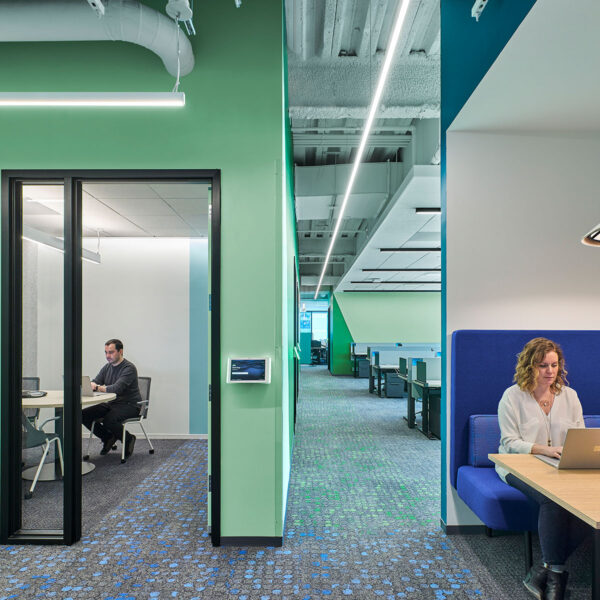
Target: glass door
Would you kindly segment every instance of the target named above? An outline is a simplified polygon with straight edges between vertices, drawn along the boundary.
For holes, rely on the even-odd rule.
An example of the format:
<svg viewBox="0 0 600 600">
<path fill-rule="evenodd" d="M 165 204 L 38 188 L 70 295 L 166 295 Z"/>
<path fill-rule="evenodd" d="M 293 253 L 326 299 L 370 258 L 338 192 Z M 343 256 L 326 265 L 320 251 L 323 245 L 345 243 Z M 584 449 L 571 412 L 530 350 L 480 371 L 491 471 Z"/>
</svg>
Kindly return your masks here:
<svg viewBox="0 0 600 600">
<path fill-rule="evenodd" d="M 64 338 L 63 334 L 64 292 L 64 183 L 60 181 L 55 183 L 23 183 L 22 188 L 22 284 L 21 289 L 22 305 L 21 398 L 22 420 L 21 454 L 22 458 L 21 485 L 22 518 L 20 530 L 40 530 L 63 531 L 64 411 Z"/>
<path fill-rule="evenodd" d="M 76 188 L 69 178 L 42 177 L 29 180 L 5 175 L 3 179 L 2 266 L 2 350 L 1 481 L 1 542 L 42 543 L 71 543 L 80 537 L 80 517 L 78 500 L 80 473 L 80 436 L 74 434 L 80 415 L 74 400 L 79 399 L 79 361 L 73 359 L 79 349 L 79 314 L 80 261 L 72 258 L 80 255 L 80 236 Z"/>
</svg>

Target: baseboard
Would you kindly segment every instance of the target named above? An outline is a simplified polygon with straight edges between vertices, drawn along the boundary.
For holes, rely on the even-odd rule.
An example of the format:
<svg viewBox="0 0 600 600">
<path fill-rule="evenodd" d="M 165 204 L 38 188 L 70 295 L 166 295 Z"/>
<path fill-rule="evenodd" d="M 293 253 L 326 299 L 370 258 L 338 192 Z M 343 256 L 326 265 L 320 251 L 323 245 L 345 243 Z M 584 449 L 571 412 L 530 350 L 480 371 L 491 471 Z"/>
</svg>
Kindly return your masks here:
<svg viewBox="0 0 600 600">
<path fill-rule="evenodd" d="M 185 440 L 190 439 L 208 439 L 208 434 L 182 434 L 160 433 L 149 433 L 148 436 L 150 439 L 154 439 L 158 440 L 163 439 L 181 439 Z M 130 432 L 136 435 L 139 439 L 143 439 L 143 433 L 138 430 L 129 429 Z M 86 428 L 82 433 L 82 438 L 85 442 L 89 437 L 89 432 Z"/>
<path fill-rule="evenodd" d="M 222 546 L 237 546 L 242 547 L 247 546 L 278 547 L 283 546 L 283 538 L 281 537 L 243 536 L 222 536 L 220 539 Z"/>
<path fill-rule="evenodd" d="M 208 434 L 180 434 L 158 433 L 148 434 L 151 439 L 208 439 Z M 133 432 L 138 436 L 137 432 Z"/>
<path fill-rule="evenodd" d="M 440 523 L 441 527 L 446 534 L 447 535 L 478 535 L 486 533 L 486 529 L 485 525 L 447 525 L 441 518 Z"/>
</svg>

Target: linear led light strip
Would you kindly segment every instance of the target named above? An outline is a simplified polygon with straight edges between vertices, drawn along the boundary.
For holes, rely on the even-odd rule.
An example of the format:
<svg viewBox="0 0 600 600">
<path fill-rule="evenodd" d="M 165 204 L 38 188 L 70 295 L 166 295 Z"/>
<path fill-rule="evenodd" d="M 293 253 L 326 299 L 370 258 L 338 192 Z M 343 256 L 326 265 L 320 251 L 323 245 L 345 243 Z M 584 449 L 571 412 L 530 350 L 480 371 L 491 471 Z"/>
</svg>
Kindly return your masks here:
<svg viewBox="0 0 600 600">
<path fill-rule="evenodd" d="M 185 106 L 185 94 L 181 92 L 8 92 L 0 94 L 0 106 L 77 106 L 118 107 L 180 107 Z"/>
<path fill-rule="evenodd" d="M 31 242 L 58 250 L 59 252 L 64 253 L 64 240 L 47 233 L 28 226 L 23 224 L 22 238 Z M 82 248 L 82 259 L 93 263 L 100 264 L 101 262 L 101 257 L 99 253 L 93 252 L 85 248 Z"/>
<path fill-rule="evenodd" d="M 376 113 L 379 106 L 400 34 L 407 12 L 411 0 L 403 0 L 392 33 L 380 75 L 370 108 L 349 180 L 327 253 L 314 298 L 317 298 L 324 276 L 343 217 L 350 194 L 352 190 L 359 166 L 361 162 Z"/>
</svg>

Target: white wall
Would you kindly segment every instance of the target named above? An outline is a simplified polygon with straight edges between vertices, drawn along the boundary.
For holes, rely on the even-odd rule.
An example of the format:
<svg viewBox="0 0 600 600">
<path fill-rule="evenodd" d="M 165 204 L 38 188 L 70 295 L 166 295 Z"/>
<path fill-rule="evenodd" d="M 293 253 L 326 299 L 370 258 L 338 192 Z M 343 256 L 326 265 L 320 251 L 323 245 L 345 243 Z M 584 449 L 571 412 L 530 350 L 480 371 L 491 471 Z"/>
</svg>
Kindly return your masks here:
<svg viewBox="0 0 600 600">
<path fill-rule="evenodd" d="M 446 389 L 450 391 L 451 333 L 458 329 L 600 329 L 600 250 L 580 244 L 581 238 L 600 221 L 600 203 L 598 191 L 598 159 L 600 155 L 600 136 L 574 137 L 559 135 L 522 135 L 458 132 L 447 132 L 447 257 L 446 274 L 448 373 Z M 479 522 L 455 496 L 448 478 L 448 502 L 447 525 Z"/>
<path fill-rule="evenodd" d="M 99 265 L 83 261 L 83 316 L 82 373 L 94 377 L 105 362 L 104 341 L 115 336 L 124 342 L 124 355 L 136 365 L 139 375 L 152 377 L 151 400 L 147 429 L 152 434 L 187 434 L 189 430 L 189 239 L 118 239 L 102 238 L 100 250 L 103 262 Z M 62 388 L 62 282 L 59 278 L 63 255 L 40 245 L 38 284 L 39 310 L 38 365 L 42 386 L 47 389 Z"/>
</svg>

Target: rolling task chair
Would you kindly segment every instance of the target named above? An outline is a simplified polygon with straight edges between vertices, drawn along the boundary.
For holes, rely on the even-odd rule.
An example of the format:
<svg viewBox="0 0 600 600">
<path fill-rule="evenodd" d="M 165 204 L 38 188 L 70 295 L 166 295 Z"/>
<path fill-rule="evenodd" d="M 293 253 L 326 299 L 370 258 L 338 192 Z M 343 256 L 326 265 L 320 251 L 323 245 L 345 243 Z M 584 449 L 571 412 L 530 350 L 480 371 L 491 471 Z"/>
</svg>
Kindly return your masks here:
<svg viewBox="0 0 600 600">
<path fill-rule="evenodd" d="M 127 419 L 123 422 L 123 431 L 122 444 L 121 463 L 126 463 L 125 452 L 125 444 L 128 426 L 134 424 L 138 424 L 140 427 L 150 447 L 149 454 L 154 454 L 154 449 L 148 436 L 144 428 L 142 421 L 147 418 L 149 403 L 149 398 L 151 381 L 151 377 L 138 377 L 138 381 L 140 392 L 142 397 L 142 401 L 138 403 L 140 406 L 140 413 L 138 417 Z"/>
<path fill-rule="evenodd" d="M 56 442 L 61 466 L 61 472 L 64 476 L 64 468 L 63 457 L 60 439 L 58 433 L 47 433 L 43 431 L 44 425 L 50 421 L 54 421 L 59 417 L 56 417 L 46 420 L 39 429 L 34 426 L 26 415 L 22 413 L 23 448 L 26 449 L 44 446 L 43 453 L 41 458 L 29 491 L 25 495 L 25 499 L 30 499 L 36 486 L 40 473 L 52 442 Z"/>
</svg>

